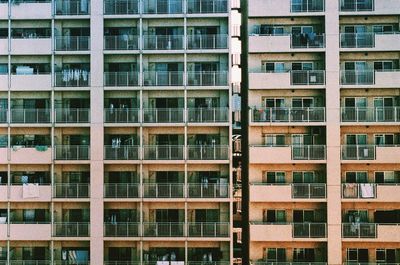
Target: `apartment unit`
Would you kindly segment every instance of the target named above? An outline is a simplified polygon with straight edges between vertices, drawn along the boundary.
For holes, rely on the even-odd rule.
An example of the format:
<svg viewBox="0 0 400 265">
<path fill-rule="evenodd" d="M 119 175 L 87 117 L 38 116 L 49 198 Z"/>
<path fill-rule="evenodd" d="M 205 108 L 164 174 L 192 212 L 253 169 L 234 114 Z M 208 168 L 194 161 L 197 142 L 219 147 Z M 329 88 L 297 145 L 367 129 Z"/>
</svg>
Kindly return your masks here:
<svg viewBox="0 0 400 265">
<path fill-rule="evenodd" d="M 230 1 L 224 0 L 0 0 L 0 265 L 7 265 L 89 265 L 172 265 L 231 264 L 233 255 L 232 238 L 232 190 L 230 88 L 231 49 L 230 44 Z"/>
<path fill-rule="evenodd" d="M 249 253 L 251 264 L 261 265 L 274 264 L 400 264 L 400 70 L 400 36 L 399 32 L 400 1 L 380 0 L 248 0 L 248 13 L 245 13 L 248 50 L 246 76 L 242 94 L 247 90 L 249 118 L 247 122 L 249 147 L 248 181 L 249 201 Z"/>
</svg>

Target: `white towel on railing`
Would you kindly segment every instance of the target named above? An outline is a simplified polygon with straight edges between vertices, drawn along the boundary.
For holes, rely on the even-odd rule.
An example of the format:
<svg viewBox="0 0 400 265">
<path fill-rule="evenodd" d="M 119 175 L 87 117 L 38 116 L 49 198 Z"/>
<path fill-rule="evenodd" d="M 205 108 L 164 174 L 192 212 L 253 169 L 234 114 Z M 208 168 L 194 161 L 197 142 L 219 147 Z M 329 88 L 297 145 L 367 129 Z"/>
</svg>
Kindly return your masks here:
<svg viewBox="0 0 400 265">
<path fill-rule="evenodd" d="M 373 184 L 365 183 L 361 184 L 360 183 L 361 197 L 364 198 L 374 198 L 374 188 Z"/>
<path fill-rule="evenodd" d="M 23 199 L 30 198 L 38 198 L 40 196 L 39 191 L 39 184 L 35 184 L 29 183 L 31 184 L 23 184 Z"/>
</svg>

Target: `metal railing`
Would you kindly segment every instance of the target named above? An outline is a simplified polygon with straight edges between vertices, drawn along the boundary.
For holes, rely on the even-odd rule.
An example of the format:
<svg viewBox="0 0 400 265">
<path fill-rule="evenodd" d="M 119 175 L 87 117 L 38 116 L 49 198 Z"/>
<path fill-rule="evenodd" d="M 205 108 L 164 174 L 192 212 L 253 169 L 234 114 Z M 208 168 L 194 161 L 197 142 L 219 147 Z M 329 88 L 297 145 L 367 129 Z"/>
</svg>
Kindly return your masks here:
<svg viewBox="0 0 400 265">
<path fill-rule="evenodd" d="M 341 121 L 344 122 L 400 122 L 400 107 L 341 107 Z"/>
<path fill-rule="evenodd" d="M 6 109 L 0 109 L 0 123 L 7 123 L 8 121 L 8 110 Z"/>
<path fill-rule="evenodd" d="M 143 6 L 143 14 L 182 14 L 183 12 L 183 1 L 181 0 L 159 0 L 157 1 L 145 1 L 145 3 Z"/>
<path fill-rule="evenodd" d="M 373 85 L 375 82 L 375 71 L 373 70 L 341 70 L 341 84 L 344 85 Z"/>
<path fill-rule="evenodd" d="M 53 263 L 49 260 L 10 260 L 8 264 L 6 261 L 3 264 L 1 260 L 0 262 L 0 265 L 50 265 Z"/>
<path fill-rule="evenodd" d="M 324 145 L 293 145 L 292 148 L 292 159 L 295 160 L 325 160 L 326 158 L 326 146 Z"/>
<path fill-rule="evenodd" d="M 104 185 L 104 197 L 107 198 L 138 198 L 140 194 L 139 191 L 139 184 L 137 183 L 107 183 L 105 184 Z"/>
<path fill-rule="evenodd" d="M 104 86 L 110 87 L 115 86 L 119 86 L 123 87 L 130 86 L 138 86 L 139 84 L 139 72 L 104 72 Z"/>
<path fill-rule="evenodd" d="M 377 184 L 373 183 L 346 183 L 342 184 L 342 198 L 354 198 L 358 199 L 367 198 L 365 199 L 377 198 Z"/>
<path fill-rule="evenodd" d="M 104 14 L 107 15 L 129 15 L 138 14 L 139 12 L 139 0 L 105 0 L 104 3 Z"/>
<path fill-rule="evenodd" d="M 110 260 L 108 261 L 104 261 L 103 265 L 143 265 L 146 263 L 142 262 L 133 260 L 127 261 Z"/>
<path fill-rule="evenodd" d="M 292 198 L 305 199 L 311 199 L 326 198 L 326 184 L 322 183 L 293 183 L 292 185 L 291 183 L 292 189 Z"/>
<path fill-rule="evenodd" d="M 252 110 L 252 121 L 255 122 L 325 122 L 325 107 L 309 107 L 305 108 L 287 107 L 283 107 L 279 108 L 257 108 Z"/>
<path fill-rule="evenodd" d="M 374 0 L 365 0 L 361 1 L 357 0 L 340 0 L 340 11 L 347 12 L 374 11 L 375 6 L 374 4 Z"/>
<path fill-rule="evenodd" d="M 292 224 L 293 228 L 293 238 L 325 238 L 327 234 L 327 230 L 326 223 L 294 223 Z"/>
<path fill-rule="evenodd" d="M 55 3 L 55 15 L 86 15 L 90 14 L 90 0 L 56 0 Z"/>
<path fill-rule="evenodd" d="M 62 260 L 54 260 L 52 265 L 69 265 L 69 261 L 67 260 L 68 261 Z M 90 265 L 90 261 L 74 261 L 75 263 L 75 265 Z"/>
<path fill-rule="evenodd" d="M 374 145 L 342 145 L 341 149 L 342 157 L 343 160 L 374 160 L 376 159 L 375 154 L 376 156 L 376 146 Z"/>
<path fill-rule="evenodd" d="M 187 147 L 187 151 L 188 159 L 191 160 L 228 160 L 229 158 L 229 146 L 227 145 L 201 145 L 203 146 L 197 145 L 188 145 Z"/>
<path fill-rule="evenodd" d="M 183 86 L 184 84 L 184 72 L 182 71 L 144 71 L 143 74 L 143 86 Z"/>
<path fill-rule="evenodd" d="M 291 84 L 294 85 L 324 85 L 325 83 L 325 71 L 323 70 L 292 70 L 291 73 Z"/>
<path fill-rule="evenodd" d="M 144 222 L 143 225 L 143 236 L 146 237 L 183 237 L 185 233 L 185 224 L 182 222 Z"/>
<path fill-rule="evenodd" d="M 298 48 L 324 48 L 325 46 L 325 34 L 320 34 L 310 33 L 308 34 L 291 34 L 291 48 L 295 49 Z"/>
<path fill-rule="evenodd" d="M 251 261 L 251 265 L 326 265 L 329 263 L 325 262 L 278 262 L 260 261 Z"/>
<path fill-rule="evenodd" d="M 104 236 L 107 237 L 138 237 L 140 234 L 140 223 L 136 222 L 105 222 L 104 225 Z"/>
<path fill-rule="evenodd" d="M 90 234 L 90 223 L 88 222 L 55 222 L 53 225 L 53 236 L 60 237 L 82 237 L 89 236 Z"/>
<path fill-rule="evenodd" d="M 53 197 L 56 198 L 89 198 L 89 184 L 85 183 L 57 183 L 53 185 Z"/>
<path fill-rule="evenodd" d="M 139 146 L 129 145 L 113 146 L 107 145 L 105 146 L 104 147 L 104 159 L 107 160 L 138 160 L 139 158 L 140 152 L 140 148 Z"/>
<path fill-rule="evenodd" d="M 56 72 L 55 75 L 55 86 L 58 87 L 86 87 L 90 86 L 90 73 L 88 72 L 82 72 L 82 74 L 78 76 L 70 76 L 70 74 L 66 72 L 65 73 L 61 72 Z"/>
<path fill-rule="evenodd" d="M 375 47 L 375 33 L 371 32 L 366 32 L 364 33 L 341 33 L 340 36 L 340 47 L 343 48 L 371 48 Z"/>
<path fill-rule="evenodd" d="M 302 12 L 324 12 L 325 10 L 325 0 L 305 0 L 295 1 L 291 0 L 291 10 L 289 10 L 293 13 Z M 330 0 L 326 0 L 328 1 Z"/>
<path fill-rule="evenodd" d="M 104 50 L 138 50 L 139 48 L 139 36 L 135 35 L 115 35 L 113 36 L 104 36 Z"/>
<path fill-rule="evenodd" d="M 55 159 L 58 160 L 88 160 L 90 156 L 90 146 L 86 145 L 57 145 L 54 147 L 55 151 Z"/>
<path fill-rule="evenodd" d="M 188 183 L 187 186 L 187 196 L 190 198 L 228 198 L 229 196 L 229 184 L 221 183 L 216 183 L 218 184 L 212 183 Z"/>
<path fill-rule="evenodd" d="M 184 121 L 184 109 L 182 108 L 147 108 L 143 109 L 143 122 L 146 123 L 183 123 Z"/>
<path fill-rule="evenodd" d="M 49 109 L 11 109 L 11 123 L 50 123 L 51 119 L 51 110 Z"/>
<path fill-rule="evenodd" d="M 184 146 L 182 145 L 147 145 L 143 146 L 143 159 L 146 160 L 183 160 L 184 158 Z"/>
<path fill-rule="evenodd" d="M 58 51 L 86 51 L 90 49 L 90 36 L 55 36 L 55 50 Z"/>
<path fill-rule="evenodd" d="M 188 226 L 188 230 L 187 235 L 190 237 L 229 237 L 230 233 L 230 226 L 229 222 L 190 222 L 186 225 Z"/>
<path fill-rule="evenodd" d="M 88 108 L 65 108 L 61 109 L 55 109 L 54 114 L 55 112 L 55 122 L 58 123 L 89 123 L 90 121 L 90 109 Z"/>
<path fill-rule="evenodd" d="M 187 111 L 188 122 L 197 123 L 209 123 L 228 122 L 229 120 L 229 113 L 228 108 L 219 107 L 215 108 L 188 108 Z"/>
<path fill-rule="evenodd" d="M 143 49 L 146 50 L 183 50 L 184 48 L 184 36 L 182 35 L 145 35 L 141 38 L 143 38 Z"/>
<path fill-rule="evenodd" d="M 104 110 L 104 118 L 106 123 L 138 123 L 140 119 L 139 120 L 140 114 L 140 110 L 135 108 L 136 109 L 130 108 L 113 108 L 111 109 L 109 108 Z"/>
<path fill-rule="evenodd" d="M 208 35 L 202 34 L 197 34 L 195 35 L 188 35 L 187 38 L 187 48 L 191 50 L 194 49 L 227 49 L 228 47 L 228 35 L 226 34 L 212 34 Z"/>
<path fill-rule="evenodd" d="M 187 72 L 187 85 L 190 86 L 227 86 L 228 84 L 228 72 L 226 71 L 191 71 Z"/>
<path fill-rule="evenodd" d="M 182 183 L 143 183 L 143 197 L 146 198 L 183 198 L 185 194 L 184 190 L 185 185 Z"/>
<path fill-rule="evenodd" d="M 196 14 L 215 13 L 227 13 L 228 11 L 228 4 L 227 0 L 187 0 L 187 13 L 190 14 Z"/>
<path fill-rule="evenodd" d="M 373 223 L 343 223 L 342 226 L 342 237 L 345 238 L 377 238 L 377 224 Z"/>
</svg>

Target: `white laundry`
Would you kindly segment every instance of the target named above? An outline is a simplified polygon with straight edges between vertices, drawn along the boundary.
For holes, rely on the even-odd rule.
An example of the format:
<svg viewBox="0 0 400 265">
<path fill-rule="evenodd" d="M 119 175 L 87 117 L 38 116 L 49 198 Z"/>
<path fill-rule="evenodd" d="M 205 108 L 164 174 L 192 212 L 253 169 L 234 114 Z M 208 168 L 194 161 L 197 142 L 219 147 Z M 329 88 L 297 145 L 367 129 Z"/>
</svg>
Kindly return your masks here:
<svg viewBox="0 0 400 265">
<path fill-rule="evenodd" d="M 22 195 L 23 199 L 30 198 L 38 198 L 40 195 L 39 188 L 39 184 L 35 184 L 29 183 L 31 184 L 23 184 L 23 193 Z"/>
<path fill-rule="evenodd" d="M 364 198 L 374 198 L 374 188 L 373 184 L 365 183 L 361 184 L 360 183 L 361 197 Z"/>
</svg>

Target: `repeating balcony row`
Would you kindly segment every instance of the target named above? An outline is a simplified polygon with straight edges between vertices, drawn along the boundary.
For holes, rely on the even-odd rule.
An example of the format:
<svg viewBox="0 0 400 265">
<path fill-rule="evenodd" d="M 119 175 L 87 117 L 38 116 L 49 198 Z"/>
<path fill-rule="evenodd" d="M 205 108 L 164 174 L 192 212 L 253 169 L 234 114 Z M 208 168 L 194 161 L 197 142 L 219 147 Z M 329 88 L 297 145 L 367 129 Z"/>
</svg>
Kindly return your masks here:
<svg viewBox="0 0 400 265">
<path fill-rule="evenodd" d="M 137 260 L 127 261 L 115 260 L 117 261 L 104 261 L 103 265 L 155 265 L 159 262 L 159 264 L 166 265 L 181 265 L 185 264 L 190 265 L 205 265 L 205 262 L 201 261 L 146 261 L 141 261 L 143 262 Z M 69 264 L 69 261 L 59 260 L 49 261 L 51 260 L 10 260 L 9 262 L 1 260 L 0 265 L 65 265 Z M 228 261 L 214 261 L 210 262 L 207 262 L 207 265 L 228 265 L 232 264 Z M 326 263 L 315 263 L 317 264 L 311 263 L 301 263 L 300 265 L 326 265 Z M 90 261 L 80 261 L 77 265 L 90 265 Z M 362 264 L 365 265 L 374 265 L 372 264 Z M 390 265 L 399 265 L 397 264 L 387 264 Z M 282 264 L 285 265 L 292 265 L 290 264 Z"/>
<path fill-rule="evenodd" d="M 197 108 L 193 109 L 175 108 L 142 109 L 122 108 L 104 109 L 104 122 L 107 123 L 184 123 L 227 123 L 229 120 L 229 113 L 228 108 Z M 0 112 L 0 123 L 7 123 L 8 121 L 13 124 L 47 124 L 52 122 L 51 109 L 11 109 L 11 114 L 8 118 L 8 110 L 2 109 Z M 55 109 L 53 118 L 55 123 L 90 123 L 90 109 L 86 108 L 69 108 L 67 109 Z"/>
</svg>

